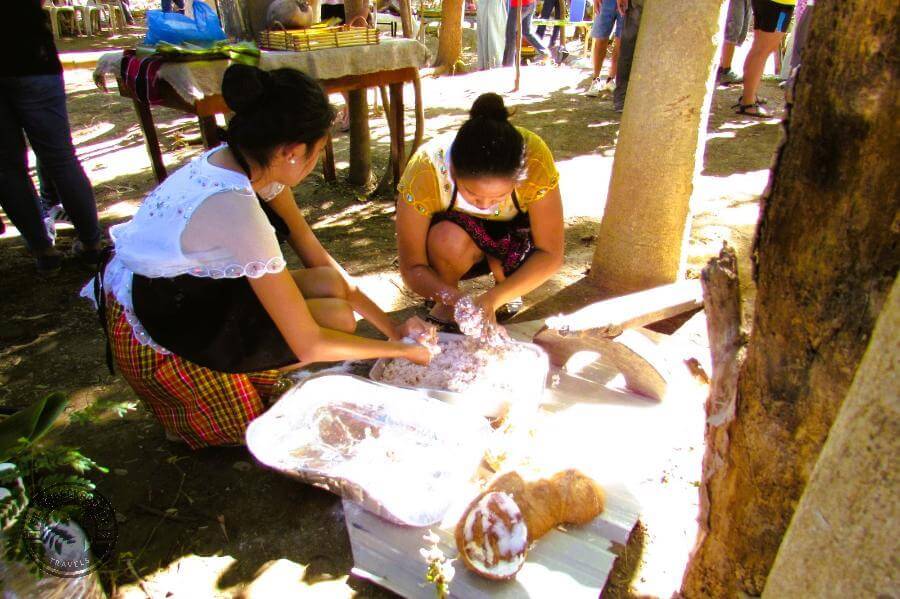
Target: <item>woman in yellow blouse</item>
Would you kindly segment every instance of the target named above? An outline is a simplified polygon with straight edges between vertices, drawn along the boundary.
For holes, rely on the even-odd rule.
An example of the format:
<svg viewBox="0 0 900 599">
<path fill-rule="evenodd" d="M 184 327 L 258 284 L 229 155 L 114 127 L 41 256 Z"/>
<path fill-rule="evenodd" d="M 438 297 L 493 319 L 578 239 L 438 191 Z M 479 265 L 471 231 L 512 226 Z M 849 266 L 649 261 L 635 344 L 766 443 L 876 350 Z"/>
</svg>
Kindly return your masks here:
<svg viewBox="0 0 900 599">
<path fill-rule="evenodd" d="M 461 279 L 492 272 L 497 284 L 475 300 L 489 318 L 496 318 L 496 311 L 539 286 L 555 273 L 563 263 L 564 243 L 563 209 L 558 184 L 558 175 L 551 152 L 541 138 L 528 130 L 512 125 L 501 97 L 491 92 L 480 96 L 470 109 L 470 117 L 455 135 L 438 137 L 420 148 L 410 159 L 398 188 L 397 227 L 400 270 L 406 284 L 418 294 L 436 302 L 429 316 L 434 322 L 451 324 L 453 307 L 462 296 L 458 288 Z"/>
</svg>

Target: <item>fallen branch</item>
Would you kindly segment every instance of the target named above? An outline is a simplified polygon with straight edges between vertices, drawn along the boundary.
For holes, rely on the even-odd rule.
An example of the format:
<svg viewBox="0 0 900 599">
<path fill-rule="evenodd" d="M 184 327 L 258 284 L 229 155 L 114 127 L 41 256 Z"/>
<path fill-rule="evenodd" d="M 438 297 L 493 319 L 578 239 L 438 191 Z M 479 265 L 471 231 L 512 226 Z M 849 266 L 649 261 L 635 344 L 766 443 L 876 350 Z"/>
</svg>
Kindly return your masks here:
<svg viewBox="0 0 900 599">
<path fill-rule="evenodd" d="M 738 375 L 744 359 L 746 340 L 741 330 L 741 303 L 736 254 L 726 243 L 717 257 L 710 260 L 701 275 L 712 364 L 712 375 L 709 394 L 706 405 L 707 424 L 705 434 L 706 451 L 704 455 L 700 491 L 700 506 L 698 547 L 709 528 L 710 495 L 709 486 L 711 478 L 724 465 L 729 443 L 728 425 L 735 417 L 737 398 Z"/>
</svg>

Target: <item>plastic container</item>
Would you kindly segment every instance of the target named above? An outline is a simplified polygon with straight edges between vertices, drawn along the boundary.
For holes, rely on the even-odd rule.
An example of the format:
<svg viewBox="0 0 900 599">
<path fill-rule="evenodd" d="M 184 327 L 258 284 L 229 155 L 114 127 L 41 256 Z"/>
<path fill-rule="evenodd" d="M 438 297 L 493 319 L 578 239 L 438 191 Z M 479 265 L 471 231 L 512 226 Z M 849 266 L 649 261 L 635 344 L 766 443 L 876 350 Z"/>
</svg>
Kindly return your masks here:
<svg viewBox="0 0 900 599">
<path fill-rule="evenodd" d="M 368 376 L 374 381 L 400 388 L 413 389 L 425 392 L 428 396 L 466 409 L 485 417 L 494 418 L 504 415 L 512 403 L 517 403 L 532 406 L 537 409 L 543 395 L 549 369 L 549 359 L 543 348 L 531 343 L 513 341 L 514 344 L 534 353 L 535 359 L 535 368 L 524 374 L 525 379 L 515 392 L 506 392 L 499 390 L 474 389 L 461 392 L 430 388 L 421 388 L 398 385 L 384 381 L 384 369 L 391 359 L 380 359 L 376 361 Z M 463 335 L 447 333 L 439 333 L 439 341 L 463 339 Z"/>
<path fill-rule="evenodd" d="M 422 392 L 399 389 L 350 375 L 331 374 L 311 377 L 287 392 L 269 411 L 250 423 L 246 435 L 249 451 L 263 464 L 291 477 L 319 486 L 359 503 L 367 510 L 398 524 L 413 526 L 427 526 L 441 521 L 452 500 L 477 471 L 490 435 L 490 428 L 484 419 L 431 398 Z"/>
</svg>

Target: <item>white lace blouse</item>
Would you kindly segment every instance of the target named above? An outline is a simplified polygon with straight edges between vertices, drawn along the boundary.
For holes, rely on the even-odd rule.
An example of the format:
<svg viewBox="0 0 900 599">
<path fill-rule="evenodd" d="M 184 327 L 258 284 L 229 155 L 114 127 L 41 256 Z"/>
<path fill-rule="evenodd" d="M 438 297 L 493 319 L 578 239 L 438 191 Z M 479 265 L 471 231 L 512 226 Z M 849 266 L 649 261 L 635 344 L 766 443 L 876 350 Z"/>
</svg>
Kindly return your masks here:
<svg viewBox="0 0 900 599">
<path fill-rule="evenodd" d="M 283 270 L 286 264 L 274 230 L 261 208 L 248 178 L 244 175 L 209 163 L 209 157 L 222 148 L 215 148 L 198 157 L 171 175 L 145 198 L 132 220 L 110 228 L 110 235 L 115 245 L 115 253 L 105 269 L 104 286 L 124 308 L 125 314 L 137 340 L 161 353 L 170 353 L 150 338 L 133 311 L 132 282 L 134 273 L 151 278 L 174 277 L 185 274 L 199 277 L 220 278 L 258 277 Z M 81 292 L 82 296 L 93 300 L 93 280 Z"/>
</svg>

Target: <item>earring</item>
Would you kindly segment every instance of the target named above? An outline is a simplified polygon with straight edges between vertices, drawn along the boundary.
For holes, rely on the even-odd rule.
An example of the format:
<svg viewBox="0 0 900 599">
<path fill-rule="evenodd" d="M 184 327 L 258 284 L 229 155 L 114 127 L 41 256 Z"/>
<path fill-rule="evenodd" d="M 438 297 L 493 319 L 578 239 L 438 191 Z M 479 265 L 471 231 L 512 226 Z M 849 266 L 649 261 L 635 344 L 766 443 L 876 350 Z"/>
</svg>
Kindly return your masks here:
<svg viewBox="0 0 900 599">
<path fill-rule="evenodd" d="M 294 158 L 290 158 L 289 161 L 290 164 L 296 164 L 296 159 Z"/>
</svg>

